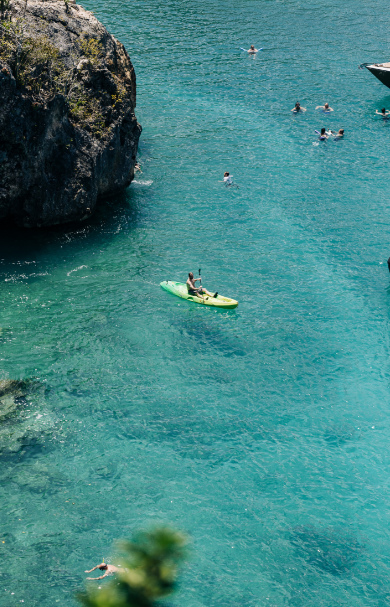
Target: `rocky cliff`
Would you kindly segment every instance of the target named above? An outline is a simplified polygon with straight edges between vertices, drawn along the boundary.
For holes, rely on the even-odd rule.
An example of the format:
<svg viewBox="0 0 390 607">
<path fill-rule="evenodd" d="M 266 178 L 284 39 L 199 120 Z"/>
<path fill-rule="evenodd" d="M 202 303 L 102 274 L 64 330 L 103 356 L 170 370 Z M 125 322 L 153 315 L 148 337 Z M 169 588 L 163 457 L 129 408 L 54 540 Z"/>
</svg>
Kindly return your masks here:
<svg viewBox="0 0 390 607">
<path fill-rule="evenodd" d="M 9 218 L 24 227 L 44 226 L 86 219 L 93 213 L 99 198 L 112 194 L 129 185 L 133 177 L 138 141 L 141 130 L 134 113 L 136 94 L 135 72 L 125 49 L 92 14 L 70 0 L 0 0 L 0 219 Z"/>
</svg>

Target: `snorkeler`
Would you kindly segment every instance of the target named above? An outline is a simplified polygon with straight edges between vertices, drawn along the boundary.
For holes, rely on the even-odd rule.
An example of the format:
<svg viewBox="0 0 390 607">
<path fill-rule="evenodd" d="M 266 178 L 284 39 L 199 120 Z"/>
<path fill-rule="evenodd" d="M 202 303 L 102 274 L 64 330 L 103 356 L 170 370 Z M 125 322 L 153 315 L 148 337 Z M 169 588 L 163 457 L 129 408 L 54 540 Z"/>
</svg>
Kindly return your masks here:
<svg viewBox="0 0 390 607">
<path fill-rule="evenodd" d="M 103 575 L 95 578 L 89 577 L 85 579 L 89 580 L 99 580 L 104 578 L 109 575 L 114 574 L 122 570 L 118 567 L 112 565 L 104 564 L 106 563 L 102 563 L 90 570 L 86 570 L 85 573 L 90 573 L 95 570 L 98 569 L 105 572 Z"/>
<path fill-rule="evenodd" d="M 301 102 L 297 101 L 294 108 L 291 111 L 295 113 L 298 113 L 302 111 L 302 112 L 306 112 L 306 108 L 301 107 L 300 103 Z"/>
<path fill-rule="evenodd" d="M 331 108 L 327 102 L 322 106 L 316 106 L 315 110 L 320 109 L 327 113 L 327 112 L 331 112 L 334 111 L 333 108 Z"/>
<path fill-rule="evenodd" d="M 382 118 L 387 119 L 388 119 L 389 115 L 390 115 L 390 111 L 388 111 L 384 108 L 382 108 L 380 112 L 377 110 L 376 109 L 376 114 L 381 116 Z"/>
</svg>

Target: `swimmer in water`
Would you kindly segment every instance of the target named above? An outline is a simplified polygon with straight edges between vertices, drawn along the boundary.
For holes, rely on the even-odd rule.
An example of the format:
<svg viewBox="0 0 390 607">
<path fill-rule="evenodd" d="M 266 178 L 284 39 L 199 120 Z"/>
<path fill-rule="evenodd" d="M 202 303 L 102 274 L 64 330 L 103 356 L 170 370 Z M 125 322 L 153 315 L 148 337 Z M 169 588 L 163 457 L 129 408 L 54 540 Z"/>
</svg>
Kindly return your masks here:
<svg viewBox="0 0 390 607">
<path fill-rule="evenodd" d="M 225 172 L 224 175 L 222 182 L 228 187 L 228 186 L 232 186 L 236 188 L 240 188 L 239 187 L 236 183 L 233 183 L 233 177 L 229 172 Z"/>
<path fill-rule="evenodd" d="M 301 107 L 299 101 L 297 101 L 294 108 L 291 111 L 295 113 L 298 113 L 302 111 L 302 112 L 306 112 L 306 108 Z"/>
<path fill-rule="evenodd" d="M 255 48 L 253 44 L 249 47 L 251 48 L 247 51 L 249 54 L 254 54 L 258 52 L 258 49 Z"/>
<path fill-rule="evenodd" d="M 390 111 L 386 111 L 385 107 L 384 109 L 383 107 L 380 112 L 377 110 L 376 109 L 376 114 L 381 116 L 382 118 L 387 119 L 389 118 L 390 112 Z"/>
<path fill-rule="evenodd" d="M 327 102 L 322 106 L 318 106 L 315 108 L 316 110 L 319 109 L 323 110 L 325 112 L 330 112 L 334 111 L 333 108 L 331 108 Z"/>
<path fill-rule="evenodd" d="M 224 175 L 223 182 L 228 186 L 232 185 L 232 177 L 234 177 L 230 175 L 229 172 L 225 172 Z"/>
<path fill-rule="evenodd" d="M 335 139 L 339 139 L 343 137 L 344 135 L 344 129 L 339 129 L 338 133 L 335 134 Z"/>
<path fill-rule="evenodd" d="M 101 563 L 101 564 L 97 566 L 90 570 L 86 570 L 85 573 L 90 573 L 95 570 L 98 569 L 105 572 L 104 574 L 100 576 L 95 578 L 89 577 L 85 578 L 88 580 L 99 580 L 104 578 L 109 575 L 111 575 L 117 573 L 122 570 L 120 568 L 112 565 L 104 564 L 106 563 Z"/>
<path fill-rule="evenodd" d="M 323 128 L 321 128 L 321 131 L 319 136 L 319 140 L 327 140 L 328 138 L 328 133 L 327 135 L 326 130 L 323 126 Z"/>
</svg>

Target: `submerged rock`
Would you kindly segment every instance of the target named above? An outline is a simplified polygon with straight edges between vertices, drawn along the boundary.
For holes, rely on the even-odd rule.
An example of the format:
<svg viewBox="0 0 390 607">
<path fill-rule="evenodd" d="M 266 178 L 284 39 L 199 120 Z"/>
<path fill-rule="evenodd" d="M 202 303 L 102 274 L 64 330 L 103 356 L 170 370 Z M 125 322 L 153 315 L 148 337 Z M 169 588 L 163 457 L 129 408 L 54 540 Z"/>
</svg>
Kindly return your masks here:
<svg viewBox="0 0 390 607">
<path fill-rule="evenodd" d="M 28 387 L 28 383 L 22 380 L 11 380 L 0 380 L 0 421 L 17 409 L 19 403 L 18 399 L 26 395 Z"/>
<path fill-rule="evenodd" d="M 46 406 L 45 399 L 45 386 L 33 379 L 26 380 L 0 380 L 0 454 L 19 452 L 22 448 L 39 441 L 53 424 L 53 419 Z"/>
<path fill-rule="evenodd" d="M 28 386 L 31 385 L 31 381 L 20 380 L 4 379 L 0 381 L 0 397 L 4 397 L 2 396 L 12 394 L 15 396 L 22 396 L 27 392 Z"/>
<path fill-rule="evenodd" d="M 312 565 L 324 571 L 333 575 L 342 575 L 349 572 L 360 558 L 364 551 L 364 547 L 357 538 L 342 530 L 330 528 L 319 529 L 311 526 L 297 526 L 291 534 L 290 540 L 297 550 L 299 554 L 307 560 Z"/>
<path fill-rule="evenodd" d="M 88 218 L 94 211 L 98 198 L 117 192 L 129 185 L 134 175 L 134 167 L 141 128 L 135 117 L 136 81 L 133 66 L 125 49 L 92 14 L 70 0 L 10 0 L 0 20 L 0 218 L 10 218 L 20 225 L 28 227 L 53 225 Z"/>
</svg>

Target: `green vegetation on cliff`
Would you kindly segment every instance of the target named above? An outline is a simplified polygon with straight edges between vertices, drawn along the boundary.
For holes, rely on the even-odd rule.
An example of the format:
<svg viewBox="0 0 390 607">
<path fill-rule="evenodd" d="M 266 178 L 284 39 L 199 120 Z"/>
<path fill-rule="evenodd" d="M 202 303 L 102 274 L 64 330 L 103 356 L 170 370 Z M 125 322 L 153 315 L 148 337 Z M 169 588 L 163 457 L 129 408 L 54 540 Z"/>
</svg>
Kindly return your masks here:
<svg viewBox="0 0 390 607">
<path fill-rule="evenodd" d="M 36 98 L 36 103 L 45 102 L 57 94 L 63 95 L 67 101 L 69 110 L 69 118 L 74 122 L 89 127 L 95 136 L 99 138 L 104 137 L 104 132 L 107 127 L 104 112 L 108 105 L 116 109 L 126 94 L 126 90 L 118 77 L 113 75 L 116 86 L 116 90 L 109 96 L 102 96 L 92 90 L 88 91 L 85 86 L 85 71 L 92 75 L 94 70 L 98 69 L 99 61 L 102 57 L 102 46 L 98 39 L 81 37 L 77 42 L 79 52 L 71 57 L 71 66 L 67 65 L 61 57 L 59 49 L 51 43 L 48 37 L 44 34 L 36 36 L 30 35 L 25 19 L 19 18 L 15 21 L 1 20 L 0 25 L 0 61 L 7 66 L 2 68 L 2 74 L 12 73 L 19 87 L 24 88 Z"/>
</svg>

